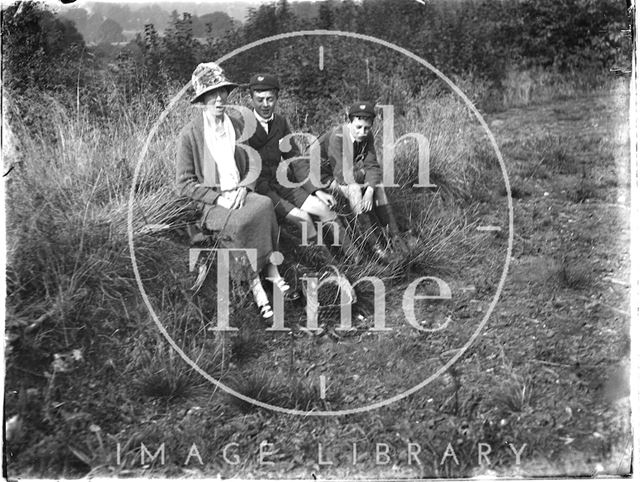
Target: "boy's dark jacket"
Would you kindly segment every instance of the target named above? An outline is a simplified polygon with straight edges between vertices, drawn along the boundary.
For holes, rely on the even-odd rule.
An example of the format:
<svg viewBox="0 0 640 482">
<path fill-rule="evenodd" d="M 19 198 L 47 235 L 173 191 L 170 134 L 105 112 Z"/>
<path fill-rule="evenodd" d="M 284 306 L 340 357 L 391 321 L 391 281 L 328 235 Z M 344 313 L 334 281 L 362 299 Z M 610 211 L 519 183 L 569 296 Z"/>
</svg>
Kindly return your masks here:
<svg viewBox="0 0 640 482">
<path fill-rule="evenodd" d="M 267 133 L 260 123 L 256 122 L 256 129 L 253 135 L 248 139 L 247 143 L 260 154 L 262 161 L 262 168 L 260 176 L 256 184 L 256 193 L 268 195 L 279 188 L 276 176 L 277 168 L 282 158 L 286 160 L 300 156 L 300 151 L 294 139 L 290 141 L 292 149 L 286 152 L 281 152 L 280 140 L 292 133 L 286 118 L 275 112 Z M 308 171 L 308 163 L 303 160 L 293 161 L 289 164 L 288 177 L 292 182 L 304 179 Z M 312 194 L 318 188 L 307 182 L 301 187 Z"/>
<path fill-rule="evenodd" d="M 382 170 L 378 162 L 374 145 L 374 135 L 370 132 L 362 142 L 351 142 L 348 133 L 348 124 L 344 124 L 333 129 L 319 138 L 321 152 L 321 179 L 323 183 L 330 183 L 332 178 L 340 185 L 348 184 L 349 179 L 345 179 L 343 156 L 343 152 L 346 147 L 346 159 L 353 159 L 353 179 L 357 183 L 374 187 L 382 182 Z M 342 144 L 346 136 L 347 142 Z"/>
</svg>

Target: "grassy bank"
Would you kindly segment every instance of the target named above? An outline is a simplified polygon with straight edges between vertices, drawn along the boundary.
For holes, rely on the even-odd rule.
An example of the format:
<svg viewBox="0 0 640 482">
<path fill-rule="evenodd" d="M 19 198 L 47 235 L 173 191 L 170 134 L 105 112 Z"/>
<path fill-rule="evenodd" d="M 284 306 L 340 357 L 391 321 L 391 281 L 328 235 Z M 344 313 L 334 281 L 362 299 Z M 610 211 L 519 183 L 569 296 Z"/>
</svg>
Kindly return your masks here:
<svg viewBox="0 0 640 482">
<path fill-rule="evenodd" d="M 279 414 L 243 402 L 208 383 L 172 350 L 151 319 L 134 281 L 126 237 L 128 196 L 141 149 L 161 110 L 141 103 L 121 110 L 112 120 L 98 124 L 52 104 L 47 106 L 48 124 L 39 130 L 15 123 L 12 127 L 20 143 L 20 157 L 7 182 L 7 418 L 17 416 L 22 425 L 7 441 L 10 474 L 72 476 L 88 474 L 189 476 L 292 477 L 321 472 L 324 476 L 464 476 L 481 473 L 589 473 L 595 460 L 610 474 L 627 436 L 617 399 L 608 400 L 607 373 L 625 360 L 625 319 L 606 306 L 625 308 L 625 293 L 603 295 L 603 277 L 623 277 L 627 252 L 617 232 L 625 232 L 625 217 L 607 216 L 601 203 L 618 203 L 628 187 L 626 156 L 622 108 L 625 91 L 583 99 L 571 90 L 572 101 L 532 107 L 534 87 L 523 110 L 508 110 L 490 119 L 511 175 L 516 221 L 514 267 L 496 312 L 471 350 L 424 389 L 387 407 L 348 416 L 323 419 Z M 240 330 L 233 334 L 208 331 L 215 313 L 216 289 L 213 275 L 196 295 L 191 289 L 196 274 L 188 271 L 188 241 L 182 230 L 189 215 L 176 204 L 173 180 L 175 139 L 193 111 L 183 103 L 159 126 L 137 179 L 133 227 L 137 261 L 150 301 L 171 338 L 202 369 L 239 392 L 266 403 L 299 410 L 335 410 L 380 401 L 408 389 L 444 366 L 475 331 L 495 292 L 506 250 L 506 194 L 495 155 L 467 109 L 454 97 L 424 91 L 396 120 L 396 135 L 420 131 L 430 140 L 432 190 L 410 189 L 417 175 L 415 145 L 398 146 L 395 170 L 401 187 L 389 193 L 399 214 L 419 239 L 399 266 L 384 266 L 367 257 L 359 265 L 345 258 L 340 267 L 352 281 L 373 275 L 384 281 L 388 332 L 372 332 L 372 289 L 360 284 L 354 332 L 313 338 L 304 331 L 305 309 L 300 303 L 286 307 L 290 333 L 266 333 L 244 287 L 233 285 L 231 324 Z M 447 281 L 454 295 L 450 301 L 414 303 L 423 332 L 407 324 L 401 294 L 419 276 L 437 276 Z M 306 250 L 290 247 L 286 270 L 323 268 Z M 141 461 L 142 443 L 153 453 L 164 443 L 167 463 Z M 296 115 L 294 99 L 284 99 L 283 108 L 298 129 L 315 131 Z M 258 460 L 262 441 L 274 443 L 273 466 L 262 466 Z M 478 443 L 491 446 L 490 468 L 478 463 Z M 389 445 L 390 464 L 376 464 L 377 443 Z M 228 464 L 221 454 L 229 443 L 239 457 L 239 465 Z M 421 445 L 420 465 L 408 463 L 411 442 Z M 609 114 L 599 129 L 587 130 L 597 110 Z M 204 463 L 184 464 L 194 443 Z M 321 465 L 317 457 L 320 443 L 334 466 Z M 520 469 L 510 445 L 526 449 Z M 318 379 L 328 375 L 327 395 L 320 398 Z M 479 225 L 501 225 L 501 232 L 477 231 Z M 143 227 L 167 223 L 169 229 L 153 233 Z M 458 458 L 445 457 L 450 443 Z M 354 442 L 360 455 L 352 462 Z M 557 126 L 544 123 L 558 117 Z M 592 263 L 578 263 L 588 255 Z"/>
<path fill-rule="evenodd" d="M 20 143 L 20 157 L 7 184 L 8 285 L 7 328 L 10 337 L 7 382 L 16 395 L 7 397 L 8 415 L 17 412 L 25 424 L 16 452 L 18 466 L 37 471 L 46 464 L 62 475 L 82 472 L 87 465 L 104 464 L 101 453 L 86 454 L 98 433 L 114 435 L 124 428 L 122 416 L 131 421 L 145 419 L 148 403 L 169 408 L 209 391 L 210 387 L 172 352 L 158 333 L 142 303 L 132 272 L 126 237 L 128 197 L 142 147 L 160 112 L 159 108 L 125 107 L 111 121 L 98 124 L 63 109 L 52 98 L 46 108 L 48 124 L 41 129 L 14 123 L 13 130 Z M 215 283 L 210 282 L 196 295 L 190 289 L 196 276 L 188 271 L 188 242 L 183 229 L 190 215 L 180 210 L 173 185 L 174 149 L 177 133 L 196 110 L 180 103 L 160 127 L 141 163 L 133 209 L 133 226 L 138 266 L 151 301 L 171 336 L 193 359 L 243 392 L 261 391 L 260 382 L 228 366 L 242 352 L 256 355 L 252 332 L 259 329 L 256 310 L 246 298 L 243 286 L 232 291 L 233 325 L 244 327 L 239 337 L 219 336 L 205 330 L 215 313 Z M 460 126 L 472 125 L 461 104 L 453 98 L 443 98 L 429 104 L 427 119 L 412 113 L 396 121 L 397 130 L 415 129 L 430 137 L 432 176 L 455 189 L 417 193 L 406 187 L 391 193 L 421 241 L 399 267 L 382 267 L 371 260 L 359 267 L 344 259 L 342 268 L 353 280 L 372 274 L 385 278 L 414 268 L 432 274 L 435 267 L 452 270 L 450 259 L 462 260 L 455 251 L 464 245 L 470 228 L 465 214 L 474 207 L 467 203 L 478 168 L 468 154 L 470 143 Z M 401 148 L 395 161 L 399 182 L 405 186 L 417 176 L 414 148 Z M 320 268 L 303 250 L 296 250 L 286 264 L 305 263 L 312 269 Z M 214 396 L 212 403 L 238 410 L 233 398 Z M 162 223 L 171 227 L 162 233 L 148 234 L 143 227 Z M 441 129 L 433 128 L 436 117 Z M 299 317 L 300 306 L 291 316 Z"/>
</svg>

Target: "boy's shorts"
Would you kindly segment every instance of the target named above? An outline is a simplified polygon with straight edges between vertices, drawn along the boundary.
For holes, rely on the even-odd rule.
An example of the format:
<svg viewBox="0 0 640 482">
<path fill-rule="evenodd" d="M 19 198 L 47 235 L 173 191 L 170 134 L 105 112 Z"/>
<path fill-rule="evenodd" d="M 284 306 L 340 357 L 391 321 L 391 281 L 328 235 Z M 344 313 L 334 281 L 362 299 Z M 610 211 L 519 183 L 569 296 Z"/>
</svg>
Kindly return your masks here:
<svg viewBox="0 0 640 482">
<path fill-rule="evenodd" d="M 362 186 L 360 190 L 360 199 L 354 198 L 352 193 L 350 190 L 349 185 L 342 185 L 338 184 L 337 186 L 340 191 L 349 202 L 351 209 L 355 209 L 355 205 L 360 201 L 363 194 L 366 188 L 365 186 Z M 379 206 L 385 205 L 389 203 L 384 188 L 380 186 L 376 186 L 374 189 L 374 205 Z"/>
<path fill-rule="evenodd" d="M 293 207 L 300 208 L 306 200 L 310 194 L 302 188 L 298 187 L 294 188 L 289 188 L 278 185 L 272 185 L 271 188 L 273 192 L 277 196 L 270 195 L 270 196 L 274 202 L 274 208 L 278 219 L 282 219 L 286 217 Z"/>
</svg>

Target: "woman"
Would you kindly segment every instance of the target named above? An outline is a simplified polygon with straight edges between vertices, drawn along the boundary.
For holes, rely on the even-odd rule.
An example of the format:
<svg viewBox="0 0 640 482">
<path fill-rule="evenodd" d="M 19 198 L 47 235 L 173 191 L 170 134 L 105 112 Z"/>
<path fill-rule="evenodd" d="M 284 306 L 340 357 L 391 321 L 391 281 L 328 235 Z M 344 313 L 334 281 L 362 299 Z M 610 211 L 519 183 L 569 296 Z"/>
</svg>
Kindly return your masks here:
<svg viewBox="0 0 640 482">
<path fill-rule="evenodd" d="M 257 272 L 251 269 L 250 282 L 251 290 L 263 319 L 268 320 L 274 315 L 259 275 L 262 270 L 285 295 L 290 289 L 270 259 L 277 244 L 278 227 L 270 198 L 254 193 L 249 177 L 250 162 L 245 150 L 236 145 L 236 139 L 241 137 L 242 123 L 226 114 L 225 105 L 228 95 L 238 85 L 227 80 L 222 69 L 216 63 L 204 63 L 197 66 L 192 77 L 192 84 L 196 93 L 191 103 L 203 106 L 203 110 L 182 130 L 178 149 L 177 170 L 177 182 L 181 194 L 195 200 L 202 208 L 202 227 L 218 233 L 220 242 L 227 248 L 254 249 L 257 254 Z"/>
</svg>

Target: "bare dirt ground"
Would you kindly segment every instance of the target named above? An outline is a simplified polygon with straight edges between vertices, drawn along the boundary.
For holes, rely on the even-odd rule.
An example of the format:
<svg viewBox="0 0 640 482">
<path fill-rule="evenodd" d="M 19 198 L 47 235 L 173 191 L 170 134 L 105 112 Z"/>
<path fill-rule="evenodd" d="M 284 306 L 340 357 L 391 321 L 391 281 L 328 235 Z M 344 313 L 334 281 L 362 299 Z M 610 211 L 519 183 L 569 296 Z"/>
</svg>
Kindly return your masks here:
<svg viewBox="0 0 640 482">
<path fill-rule="evenodd" d="M 501 327 L 517 327 L 521 340 L 516 349 L 545 379 L 544 395 L 557 410 L 553 417 L 556 437 L 564 439 L 562 446 L 525 466 L 524 474 L 546 474 L 548 463 L 561 474 L 575 471 L 588 473 L 589 469 L 623 473 L 628 470 L 631 450 L 628 385 L 629 367 L 629 195 L 628 98 L 622 87 L 617 92 L 506 111 L 489 117 L 490 124 L 513 175 L 515 222 L 515 240 L 513 261 L 504 294 L 500 300 L 497 317 L 490 329 L 497 337 Z M 537 152 L 529 146 L 540 146 L 539 139 L 548 139 L 554 148 Z M 597 456 L 599 448 L 610 448 L 604 459 Z M 555 418 L 564 410 L 564 423 Z"/>
</svg>

